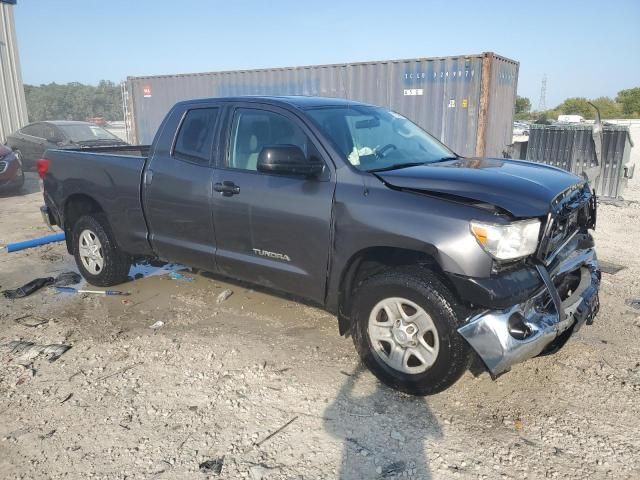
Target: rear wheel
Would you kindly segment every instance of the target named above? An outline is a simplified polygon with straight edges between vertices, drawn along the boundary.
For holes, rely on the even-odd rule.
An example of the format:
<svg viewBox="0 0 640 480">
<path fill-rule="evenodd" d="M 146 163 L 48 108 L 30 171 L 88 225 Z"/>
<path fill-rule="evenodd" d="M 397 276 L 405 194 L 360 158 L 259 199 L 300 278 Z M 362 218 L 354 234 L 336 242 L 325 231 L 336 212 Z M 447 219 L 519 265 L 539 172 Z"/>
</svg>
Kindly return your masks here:
<svg viewBox="0 0 640 480">
<path fill-rule="evenodd" d="M 119 284 L 127 281 L 131 263 L 130 257 L 117 246 L 114 239 L 105 215 L 101 213 L 94 213 L 80 217 L 73 227 L 73 250 L 76 263 L 83 276 L 90 284 L 98 286 L 110 286 Z"/>
<path fill-rule="evenodd" d="M 457 331 L 465 316 L 463 309 L 452 294 L 432 272 L 418 268 L 405 268 L 379 274 L 363 282 L 355 292 L 352 314 L 353 324 L 352 335 L 355 346 L 364 364 L 385 384 L 406 393 L 417 395 L 429 395 L 445 390 L 459 379 L 469 366 L 471 355 L 468 345 Z"/>
</svg>

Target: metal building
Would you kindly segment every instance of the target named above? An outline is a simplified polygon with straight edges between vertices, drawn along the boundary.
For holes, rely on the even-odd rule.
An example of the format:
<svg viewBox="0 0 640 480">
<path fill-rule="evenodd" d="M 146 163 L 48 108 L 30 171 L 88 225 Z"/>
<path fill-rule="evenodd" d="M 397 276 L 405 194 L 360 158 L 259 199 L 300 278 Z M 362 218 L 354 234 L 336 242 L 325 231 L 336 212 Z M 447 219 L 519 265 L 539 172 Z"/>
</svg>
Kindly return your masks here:
<svg viewBox="0 0 640 480">
<path fill-rule="evenodd" d="M 243 95 L 311 95 L 346 98 L 385 106 L 406 116 L 438 138 L 458 153 L 467 156 L 501 156 L 506 146 L 511 142 L 519 63 L 492 53 L 483 54 L 325 65 L 141 77 L 127 77 L 123 94 L 129 139 L 133 143 L 150 144 L 157 129 L 168 110 L 178 101 L 195 98 Z"/>
<path fill-rule="evenodd" d="M 27 123 L 27 111 L 17 47 L 13 10 L 14 6 L 4 2 L 0 2 L 0 142 L 4 143 L 6 136 Z"/>
</svg>

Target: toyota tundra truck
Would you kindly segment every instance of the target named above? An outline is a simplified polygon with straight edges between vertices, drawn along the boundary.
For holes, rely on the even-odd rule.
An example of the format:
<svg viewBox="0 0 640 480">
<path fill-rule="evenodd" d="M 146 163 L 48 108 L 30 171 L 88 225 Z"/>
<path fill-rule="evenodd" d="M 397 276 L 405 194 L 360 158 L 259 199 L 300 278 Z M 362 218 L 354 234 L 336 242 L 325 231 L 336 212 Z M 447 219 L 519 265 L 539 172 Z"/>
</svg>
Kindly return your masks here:
<svg viewBox="0 0 640 480">
<path fill-rule="evenodd" d="M 66 234 L 66 246 L 86 280 L 97 287 L 126 283 L 131 265 L 147 257 L 176 262 L 272 289 L 318 305 L 337 316 L 340 335 L 350 335 L 364 364 L 386 385 L 414 395 L 428 395 L 447 389 L 467 371 L 488 371 L 494 378 L 521 361 L 558 351 L 583 324 L 590 324 L 597 315 L 600 274 L 591 230 L 596 224 L 596 198 L 586 179 L 547 165 L 496 158 L 463 158 L 403 116 L 380 107 L 341 99 L 294 96 L 218 98 L 183 101 L 173 107 L 161 124 L 152 145 L 71 150 L 48 150 L 37 166 L 44 185 L 43 217 L 51 225 L 58 225 Z"/>
</svg>

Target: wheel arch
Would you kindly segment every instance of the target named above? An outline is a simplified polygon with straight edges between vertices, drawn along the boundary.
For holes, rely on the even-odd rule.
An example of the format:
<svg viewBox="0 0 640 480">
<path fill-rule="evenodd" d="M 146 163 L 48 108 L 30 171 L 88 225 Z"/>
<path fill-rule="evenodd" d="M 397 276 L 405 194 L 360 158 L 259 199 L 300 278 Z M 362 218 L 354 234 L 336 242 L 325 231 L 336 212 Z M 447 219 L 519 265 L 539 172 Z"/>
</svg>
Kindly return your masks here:
<svg viewBox="0 0 640 480">
<path fill-rule="evenodd" d="M 70 254 L 73 254 L 72 235 L 73 228 L 77 220 L 84 215 L 91 213 L 105 213 L 104 208 L 92 197 L 86 194 L 77 193 L 69 196 L 65 202 L 63 217 L 63 227 L 65 235 L 67 250 Z"/>
<path fill-rule="evenodd" d="M 351 321 L 350 314 L 352 298 L 352 294 L 363 280 L 385 270 L 407 266 L 418 266 L 434 273 L 452 292 L 456 291 L 443 271 L 436 258 L 436 252 L 435 248 L 424 251 L 407 248 L 383 246 L 371 246 L 362 249 L 352 255 L 346 263 L 344 268 L 341 272 L 337 295 L 337 314 L 340 334 L 344 335 L 348 333 L 351 327 Z"/>
</svg>

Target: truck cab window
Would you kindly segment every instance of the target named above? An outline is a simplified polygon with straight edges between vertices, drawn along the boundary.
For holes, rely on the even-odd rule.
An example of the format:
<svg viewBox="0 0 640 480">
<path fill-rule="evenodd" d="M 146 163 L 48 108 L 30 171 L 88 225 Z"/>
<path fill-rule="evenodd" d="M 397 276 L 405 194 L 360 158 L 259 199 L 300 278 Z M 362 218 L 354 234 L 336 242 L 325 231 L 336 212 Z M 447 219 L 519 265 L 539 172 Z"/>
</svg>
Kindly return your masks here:
<svg viewBox="0 0 640 480">
<path fill-rule="evenodd" d="M 231 135 L 231 145 L 229 159 L 229 167 L 239 169 L 257 171 L 257 158 L 264 146 L 283 145 L 294 145 L 300 147 L 305 154 L 307 153 L 307 138 L 304 132 L 290 120 L 282 115 L 268 111 L 251 109 L 238 109 L 235 113 Z"/>
<path fill-rule="evenodd" d="M 203 108 L 190 110 L 186 113 L 178 134 L 173 154 L 175 158 L 198 164 L 206 165 L 210 162 L 214 132 L 218 112 L 218 108 Z"/>
</svg>

